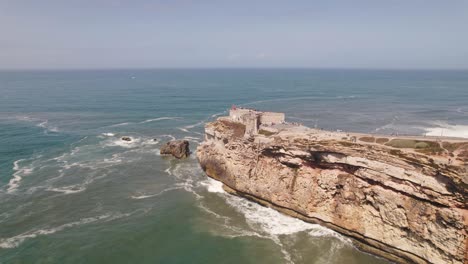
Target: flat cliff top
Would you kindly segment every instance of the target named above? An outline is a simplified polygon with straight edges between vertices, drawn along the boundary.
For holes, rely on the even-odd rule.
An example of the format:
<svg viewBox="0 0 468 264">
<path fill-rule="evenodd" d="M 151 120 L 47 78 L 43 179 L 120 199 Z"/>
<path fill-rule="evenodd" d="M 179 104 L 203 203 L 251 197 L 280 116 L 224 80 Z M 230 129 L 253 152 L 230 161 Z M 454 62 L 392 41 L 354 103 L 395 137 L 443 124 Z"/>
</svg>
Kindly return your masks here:
<svg viewBox="0 0 468 264">
<path fill-rule="evenodd" d="M 211 177 L 221 181 L 234 193 L 273 207 L 285 213 L 313 223 L 319 223 L 354 238 L 363 249 L 401 263 L 442 263 L 463 264 L 468 257 L 466 253 L 468 217 L 468 139 L 458 138 L 367 134 L 325 130 L 309 128 L 296 123 L 287 123 L 281 115 L 274 114 L 264 115 L 257 111 L 231 111 L 232 117 L 221 117 L 205 126 L 205 141 L 197 147 L 197 157 L 203 170 Z"/>
<path fill-rule="evenodd" d="M 348 142 L 379 147 L 384 147 L 396 149 L 406 153 L 416 153 L 425 154 L 436 160 L 452 165 L 463 166 L 468 162 L 468 139 L 448 137 L 420 136 L 409 136 L 369 134 L 337 131 L 330 131 L 318 129 L 314 129 L 303 126 L 291 125 L 275 125 L 269 126 L 279 138 L 289 139 L 294 138 L 312 138 L 316 141 L 327 141 Z M 259 135 L 264 135 L 261 130 Z M 265 131 L 268 126 L 264 126 Z"/>
<path fill-rule="evenodd" d="M 229 117 L 220 117 L 216 121 L 206 124 L 206 134 L 216 134 L 216 137 L 232 140 L 250 140 L 260 145 L 264 148 L 269 146 L 280 145 L 307 151 L 313 149 L 317 150 L 334 149 L 345 154 L 363 156 L 371 160 L 381 160 L 390 157 L 421 166 L 423 165 L 431 168 L 437 173 L 441 173 L 463 185 L 468 185 L 468 139 L 461 138 L 418 136 L 382 135 L 323 130 L 311 128 L 296 123 L 266 124 L 258 124 L 257 134 L 246 134 L 244 124 Z"/>
</svg>

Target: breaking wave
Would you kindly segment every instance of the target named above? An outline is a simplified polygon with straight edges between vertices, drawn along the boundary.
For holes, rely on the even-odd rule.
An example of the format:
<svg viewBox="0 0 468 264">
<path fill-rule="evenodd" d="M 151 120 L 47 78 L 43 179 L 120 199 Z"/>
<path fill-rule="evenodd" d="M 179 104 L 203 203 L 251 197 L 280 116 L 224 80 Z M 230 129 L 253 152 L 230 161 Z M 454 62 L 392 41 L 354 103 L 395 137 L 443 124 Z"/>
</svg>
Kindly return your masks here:
<svg viewBox="0 0 468 264">
<path fill-rule="evenodd" d="M 21 159 L 16 161 L 13 164 L 13 170 L 15 171 L 12 176 L 14 177 L 12 177 L 7 185 L 7 192 L 10 193 L 14 192 L 19 186 L 21 181 L 22 180 L 24 176 L 31 174 L 33 172 L 33 168 L 27 167 L 20 167 L 19 163 L 25 160 Z"/>
<path fill-rule="evenodd" d="M 131 213 L 125 213 L 127 214 L 119 213 L 112 214 L 108 213 L 110 214 L 106 214 L 94 217 L 84 218 L 78 221 L 68 223 L 55 227 L 43 229 L 33 230 L 35 231 L 29 231 L 16 236 L 9 238 L 0 239 L 0 248 L 14 248 L 18 246 L 23 242 L 28 239 L 43 235 L 49 235 L 70 228 L 103 220 L 107 221 L 106 222 L 131 215 Z"/>
<path fill-rule="evenodd" d="M 226 203 L 244 216 L 248 225 L 253 230 L 246 230 L 229 224 L 229 219 L 225 220 L 226 217 L 215 212 L 203 205 L 200 207 L 207 212 L 214 215 L 218 218 L 224 219 L 225 223 L 223 226 L 235 234 L 226 235 L 230 237 L 247 236 L 254 236 L 271 240 L 280 247 L 284 260 L 288 263 L 293 263 L 291 254 L 285 247 L 282 242 L 280 237 L 286 235 L 292 235 L 300 232 L 304 232 L 313 237 L 332 237 L 341 241 L 341 244 L 351 244 L 351 240 L 341 235 L 334 231 L 316 224 L 308 223 L 296 218 L 285 215 L 275 210 L 258 204 L 249 200 L 229 194 L 222 189 L 223 183 L 210 178 L 201 182 L 201 186 L 204 186 L 208 192 L 220 194 L 226 202 Z"/>
<path fill-rule="evenodd" d="M 464 138 L 468 138 L 468 125 L 450 125 L 446 123 L 445 123 L 437 122 L 439 123 L 435 123 L 436 127 L 424 128 L 425 131 L 427 136 L 436 136 L 453 137 Z"/>
<path fill-rule="evenodd" d="M 158 117 L 160 118 L 148 119 L 141 122 L 140 123 L 140 124 L 144 124 L 146 123 L 158 121 L 165 120 L 174 120 L 181 119 L 181 117 Z"/>
</svg>

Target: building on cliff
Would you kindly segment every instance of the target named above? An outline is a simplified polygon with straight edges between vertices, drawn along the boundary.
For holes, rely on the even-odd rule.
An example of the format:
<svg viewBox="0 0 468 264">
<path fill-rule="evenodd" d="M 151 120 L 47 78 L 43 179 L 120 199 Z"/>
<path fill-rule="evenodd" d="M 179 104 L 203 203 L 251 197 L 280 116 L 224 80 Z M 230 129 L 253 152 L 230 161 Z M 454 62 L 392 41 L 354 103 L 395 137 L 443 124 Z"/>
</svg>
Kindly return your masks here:
<svg viewBox="0 0 468 264">
<path fill-rule="evenodd" d="M 397 263 L 438 264 L 468 264 L 468 140 L 455 138 L 382 135 L 338 132 L 313 129 L 292 124 L 283 124 L 285 114 L 233 108 L 227 117 L 221 117 L 205 125 L 205 140 L 197 147 L 197 157 L 202 169 L 211 177 L 222 182 L 226 191 L 257 202 L 304 221 L 325 226 L 351 238 L 355 246 L 364 251 L 381 256 Z"/>
<path fill-rule="evenodd" d="M 261 125 L 269 125 L 280 124 L 285 122 L 285 114 L 277 112 L 263 112 L 252 109 L 232 107 L 229 112 L 229 117 L 232 121 L 241 123 L 246 126 L 245 131 L 245 135 L 248 136 L 257 135 L 259 129 Z"/>
</svg>

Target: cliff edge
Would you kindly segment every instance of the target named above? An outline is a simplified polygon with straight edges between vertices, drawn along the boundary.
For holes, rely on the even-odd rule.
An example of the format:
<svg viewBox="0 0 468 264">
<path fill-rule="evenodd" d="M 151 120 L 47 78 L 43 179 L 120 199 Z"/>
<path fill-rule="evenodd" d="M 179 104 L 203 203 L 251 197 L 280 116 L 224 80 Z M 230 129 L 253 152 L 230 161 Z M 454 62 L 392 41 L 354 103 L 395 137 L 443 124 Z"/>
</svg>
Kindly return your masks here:
<svg viewBox="0 0 468 264">
<path fill-rule="evenodd" d="M 308 222 L 321 224 L 352 238 L 355 245 L 360 249 L 400 263 L 468 263 L 468 207 L 467 203 L 468 169 L 468 140 L 449 138 L 381 136 L 318 130 L 284 122 L 284 114 L 233 108 L 228 117 L 221 117 L 205 126 L 205 141 L 196 149 L 199 163 L 208 176 L 221 181 L 228 192 L 248 198 Z"/>
</svg>

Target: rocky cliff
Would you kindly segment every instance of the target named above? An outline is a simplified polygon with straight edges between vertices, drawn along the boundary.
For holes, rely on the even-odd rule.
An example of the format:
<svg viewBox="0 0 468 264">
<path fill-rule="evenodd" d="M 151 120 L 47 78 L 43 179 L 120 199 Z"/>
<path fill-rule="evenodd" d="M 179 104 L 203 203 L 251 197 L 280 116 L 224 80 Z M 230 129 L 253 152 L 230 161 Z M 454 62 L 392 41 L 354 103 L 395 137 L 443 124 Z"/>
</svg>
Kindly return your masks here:
<svg viewBox="0 0 468 264">
<path fill-rule="evenodd" d="M 201 166 L 208 176 L 223 182 L 227 191 L 253 200 L 305 221 L 320 224 L 351 237 L 358 248 L 400 263 L 467 263 L 468 206 L 466 201 L 468 181 L 467 169 L 468 153 L 468 141 L 452 139 L 440 139 L 420 137 L 384 137 L 324 131 L 284 123 L 263 125 L 258 123 L 258 134 L 245 134 L 245 124 L 228 117 L 223 117 L 206 125 L 206 140 L 197 148 L 197 156 Z"/>
</svg>

